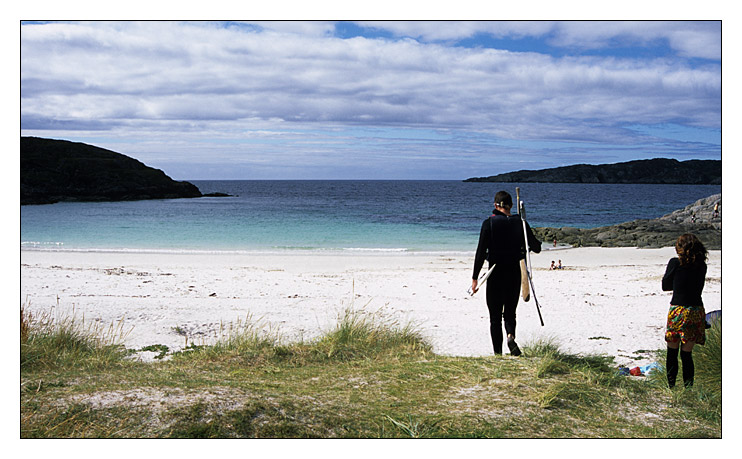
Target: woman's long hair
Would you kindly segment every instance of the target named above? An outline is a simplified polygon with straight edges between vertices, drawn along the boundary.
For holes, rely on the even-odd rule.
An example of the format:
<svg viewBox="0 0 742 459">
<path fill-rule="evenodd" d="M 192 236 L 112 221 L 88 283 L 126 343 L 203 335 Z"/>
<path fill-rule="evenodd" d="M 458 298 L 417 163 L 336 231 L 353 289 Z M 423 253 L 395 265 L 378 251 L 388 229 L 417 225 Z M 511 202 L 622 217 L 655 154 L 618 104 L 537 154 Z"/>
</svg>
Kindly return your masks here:
<svg viewBox="0 0 742 459">
<path fill-rule="evenodd" d="M 678 257 L 681 265 L 705 264 L 708 256 L 708 251 L 699 239 L 694 234 L 688 233 L 680 236 L 677 240 L 675 246 Z"/>
</svg>

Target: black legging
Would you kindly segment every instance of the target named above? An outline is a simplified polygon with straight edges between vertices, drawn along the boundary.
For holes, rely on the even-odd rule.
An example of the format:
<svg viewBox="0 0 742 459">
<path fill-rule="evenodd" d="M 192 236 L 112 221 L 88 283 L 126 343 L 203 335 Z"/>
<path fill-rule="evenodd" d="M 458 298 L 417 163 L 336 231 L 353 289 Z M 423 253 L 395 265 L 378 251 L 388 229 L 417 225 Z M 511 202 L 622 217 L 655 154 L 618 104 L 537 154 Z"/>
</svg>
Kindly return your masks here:
<svg viewBox="0 0 742 459">
<path fill-rule="evenodd" d="M 684 351 L 677 348 L 668 348 L 667 349 L 666 368 L 668 384 L 671 389 L 675 386 L 678 369 L 678 352 L 679 354 L 683 365 L 683 369 L 682 373 L 685 387 L 689 387 L 693 386 L 694 378 L 694 364 L 692 355 L 692 351 Z"/>
<path fill-rule="evenodd" d="M 503 318 L 506 333 L 515 337 L 516 319 L 516 310 L 520 295 L 521 273 L 519 261 L 504 263 L 498 263 L 487 281 L 486 297 L 490 318 L 490 331 L 495 354 L 502 354 L 503 335 L 502 330 Z"/>
</svg>

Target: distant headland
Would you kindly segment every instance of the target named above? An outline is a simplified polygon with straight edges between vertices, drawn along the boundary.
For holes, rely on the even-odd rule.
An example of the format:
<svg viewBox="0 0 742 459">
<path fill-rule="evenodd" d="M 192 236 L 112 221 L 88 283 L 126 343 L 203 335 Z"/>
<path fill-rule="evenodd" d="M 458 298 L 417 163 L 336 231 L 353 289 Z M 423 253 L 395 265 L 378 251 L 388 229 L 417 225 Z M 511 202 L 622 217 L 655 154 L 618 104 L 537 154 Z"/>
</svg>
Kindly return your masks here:
<svg viewBox="0 0 742 459">
<path fill-rule="evenodd" d="M 647 160 L 638 160 L 619 163 L 596 165 L 582 164 L 538 170 L 523 170 L 485 177 L 469 178 L 463 182 L 532 182 L 555 183 L 598 183 L 621 184 L 710 184 L 721 185 L 722 168 L 720 160 L 694 160 L 680 161 L 673 159 L 656 158 Z"/>
<path fill-rule="evenodd" d="M 45 204 L 63 201 L 114 201 L 156 199 L 191 198 L 203 196 L 199 189 L 189 182 L 173 180 L 162 171 L 145 165 L 136 159 L 108 150 L 83 143 L 34 137 L 21 137 L 20 149 L 21 189 L 21 205 L 32 204 Z"/>
</svg>

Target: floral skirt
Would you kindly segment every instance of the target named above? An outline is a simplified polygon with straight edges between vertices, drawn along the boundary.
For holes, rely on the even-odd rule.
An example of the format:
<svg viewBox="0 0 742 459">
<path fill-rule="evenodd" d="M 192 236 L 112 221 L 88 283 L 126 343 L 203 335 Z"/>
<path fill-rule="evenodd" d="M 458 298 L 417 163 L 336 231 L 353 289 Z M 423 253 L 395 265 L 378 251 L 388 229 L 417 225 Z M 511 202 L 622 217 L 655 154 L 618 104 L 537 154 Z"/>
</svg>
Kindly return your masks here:
<svg viewBox="0 0 742 459">
<path fill-rule="evenodd" d="M 667 319 L 667 327 L 665 335 L 665 341 L 670 342 L 676 342 L 680 341 L 683 343 L 694 342 L 700 345 L 705 344 L 705 311 L 703 306 L 685 306 L 671 305 Z"/>
</svg>

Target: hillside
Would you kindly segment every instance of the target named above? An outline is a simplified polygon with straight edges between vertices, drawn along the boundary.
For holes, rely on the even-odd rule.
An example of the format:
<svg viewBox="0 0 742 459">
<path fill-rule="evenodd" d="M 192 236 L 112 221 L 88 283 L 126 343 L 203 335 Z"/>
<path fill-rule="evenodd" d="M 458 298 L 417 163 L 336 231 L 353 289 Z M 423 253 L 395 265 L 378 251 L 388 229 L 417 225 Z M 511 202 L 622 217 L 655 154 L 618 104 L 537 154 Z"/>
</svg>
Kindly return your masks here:
<svg viewBox="0 0 742 459">
<path fill-rule="evenodd" d="M 467 182 L 533 182 L 556 183 L 612 183 L 635 184 L 721 184 L 721 160 L 696 160 L 680 161 L 673 159 L 656 158 L 648 160 L 638 160 L 620 163 L 597 165 L 582 164 L 539 170 L 523 170 L 486 177 L 470 178 L 463 181 Z"/>
<path fill-rule="evenodd" d="M 149 167 L 133 158 L 105 149 L 82 143 L 33 137 L 21 137 L 20 159 L 21 179 L 21 205 L 54 203 L 60 201 L 112 201 L 201 197 L 202 195 L 196 186 L 188 182 L 175 181 L 166 175 L 163 171 Z"/>
</svg>

